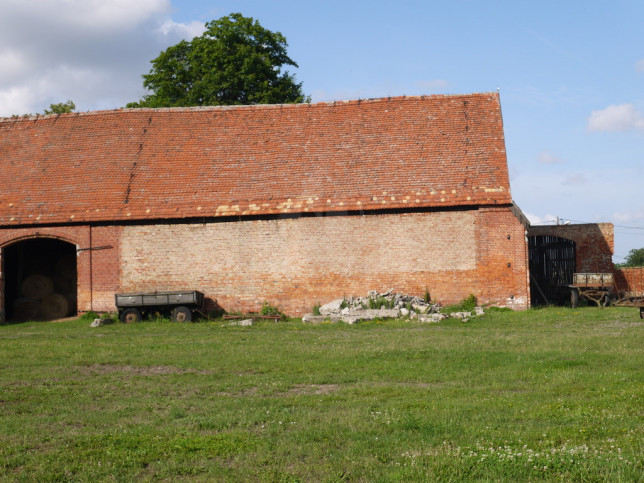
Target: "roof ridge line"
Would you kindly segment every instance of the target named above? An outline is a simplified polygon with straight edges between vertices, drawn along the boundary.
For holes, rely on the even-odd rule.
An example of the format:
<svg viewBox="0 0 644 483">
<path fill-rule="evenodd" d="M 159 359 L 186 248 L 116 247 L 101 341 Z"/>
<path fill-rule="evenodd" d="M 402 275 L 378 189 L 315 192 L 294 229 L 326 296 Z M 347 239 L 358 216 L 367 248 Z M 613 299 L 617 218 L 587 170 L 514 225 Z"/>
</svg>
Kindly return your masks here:
<svg viewBox="0 0 644 483">
<path fill-rule="evenodd" d="M 160 112 L 188 112 L 211 111 L 291 109 L 337 106 L 358 105 L 365 103 L 394 102 L 412 100 L 427 100 L 451 98 L 468 98 L 492 95 L 499 96 L 498 92 L 494 91 L 463 94 L 430 94 L 393 96 L 325 101 L 313 103 L 256 104 L 246 105 L 187 106 L 151 108 L 122 108 L 43 115 L 37 114 L 28 116 L 6 117 L 0 117 L 0 123 L 11 122 L 46 120 L 69 117 L 92 116 L 109 115 L 117 113 L 124 113 L 139 112 L 143 113 Z"/>
</svg>

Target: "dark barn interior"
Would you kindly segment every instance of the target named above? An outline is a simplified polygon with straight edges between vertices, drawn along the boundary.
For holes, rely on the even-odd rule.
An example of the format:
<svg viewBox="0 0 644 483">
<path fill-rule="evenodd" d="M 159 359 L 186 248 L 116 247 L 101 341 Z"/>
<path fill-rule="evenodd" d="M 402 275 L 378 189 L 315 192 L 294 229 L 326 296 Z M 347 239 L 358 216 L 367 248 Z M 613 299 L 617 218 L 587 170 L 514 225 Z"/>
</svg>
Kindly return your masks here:
<svg viewBox="0 0 644 483">
<path fill-rule="evenodd" d="M 31 320 L 52 320 L 75 314 L 77 305 L 77 285 L 76 246 L 60 240 L 47 238 L 38 238 L 19 241 L 4 248 L 2 257 L 4 265 L 7 319 L 16 321 Z"/>
<path fill-rule="evenodd" d="M 555 236 L 529 236 L 528 240 L 531 300 L 531 306 L 548 305 L 565 305 L 569 304 L 570 290 L 568 286 L 573 282 L 573 274 L 576 270 L 576 242 Z"/>
</svg>

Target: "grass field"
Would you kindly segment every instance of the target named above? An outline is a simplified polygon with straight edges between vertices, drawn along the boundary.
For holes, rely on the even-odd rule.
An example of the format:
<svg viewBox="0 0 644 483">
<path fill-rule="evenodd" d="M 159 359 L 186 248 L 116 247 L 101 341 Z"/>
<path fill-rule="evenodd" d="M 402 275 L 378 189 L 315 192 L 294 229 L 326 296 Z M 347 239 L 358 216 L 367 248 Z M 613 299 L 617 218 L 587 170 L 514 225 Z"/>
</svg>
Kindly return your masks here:
<svg viewBox="0 0 644 483">
<path fill-rule="evenodd" d="M 550 308 L 519 313 L 494 311 L 465 323 L 450 320 L 437 324 L 396 321 L 365 323 L 353 326 L 341 324 L 306 325 L 298 321 L 260 323 L 252 327 L 224 327 L 222 321 L 181 324 L 162 321 L 90 328 L 87 320 L 0 325 L 0 478 L 4 481 L 131 481 L 135 480 L 246 481 L 530 481 L 644 481 L 644 325 L 636 309 Z"/>
</svg>

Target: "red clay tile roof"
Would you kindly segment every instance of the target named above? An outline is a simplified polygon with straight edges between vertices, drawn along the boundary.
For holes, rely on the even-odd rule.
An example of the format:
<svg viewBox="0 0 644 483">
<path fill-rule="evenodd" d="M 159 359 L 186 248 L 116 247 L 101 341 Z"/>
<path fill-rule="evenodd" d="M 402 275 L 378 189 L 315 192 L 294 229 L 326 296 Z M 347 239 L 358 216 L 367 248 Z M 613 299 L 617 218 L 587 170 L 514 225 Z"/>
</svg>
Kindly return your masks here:
<svg viewBox="0 0 644 483">
<path fill-rule="evenodd" d="M 130 109 L 0 120 L 0 226 L 32 224 L 314 212 L 324 212 L 392 208 L 503 204 L 511 202 L 499 96 L 495 93 L 469 95 L 405 97 L 317 104 L 153 109 Z"/>
</svg>

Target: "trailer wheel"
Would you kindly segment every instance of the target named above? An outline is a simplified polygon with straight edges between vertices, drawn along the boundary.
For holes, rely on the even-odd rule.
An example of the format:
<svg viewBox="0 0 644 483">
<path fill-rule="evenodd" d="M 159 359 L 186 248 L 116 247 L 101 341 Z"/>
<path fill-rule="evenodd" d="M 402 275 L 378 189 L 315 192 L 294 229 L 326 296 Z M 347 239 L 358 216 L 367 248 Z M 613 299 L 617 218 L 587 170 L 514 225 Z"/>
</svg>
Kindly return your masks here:
<svg viewBox="0 0 644 483">
<path fill-rule="evenodd" d="M 184 306 L 180 306 L 173 309 L 171 313 L 171 317 L 173 321 L 180 322 L 188 322 L 192 320 L 192 313 L 189 308 Z"/>
<path fill-rule="evenodd" d="M 142 317 L 141 313 L 138 309 L 134 308 L 128 308 L 121 312 L 120 316 L 120 320 L 125 323 L 132 323 L 139 322 Z"/>
<path fill-rule="evenodd" d="M 572 290 L 571 288 L 571 308 L 575 308 L 578 306 L 579 298 L 579 294 L 577 290 L 578 289 L 573 288 Z"/>
</svg>

